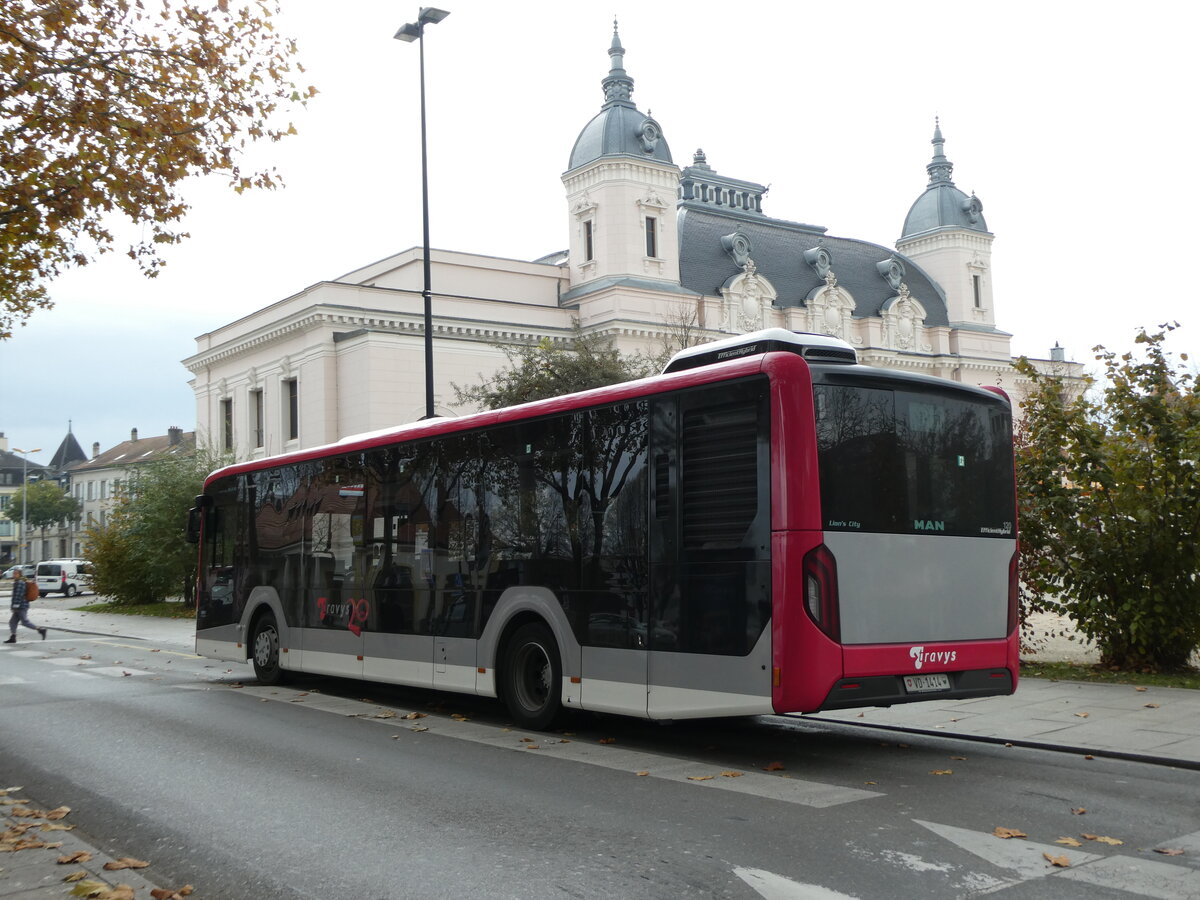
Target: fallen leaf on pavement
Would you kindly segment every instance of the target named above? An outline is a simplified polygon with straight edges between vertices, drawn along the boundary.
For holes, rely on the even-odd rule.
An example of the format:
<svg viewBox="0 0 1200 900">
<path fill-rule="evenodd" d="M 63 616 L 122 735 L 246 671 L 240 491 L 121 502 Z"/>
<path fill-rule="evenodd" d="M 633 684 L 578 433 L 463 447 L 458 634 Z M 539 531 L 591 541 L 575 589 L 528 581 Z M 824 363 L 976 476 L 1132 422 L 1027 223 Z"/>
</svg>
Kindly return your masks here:
<svg viewBox="0 0 1200 900">
<path fill-rule="evenodd" d="M 1086 718 L 1090 716 L 1090 713 L 1086 712 L 1075 712 L 1074 715 L 1081 718 Z"/>
<path fill-rule="evenodd" d="M 1160 708 L 1160 704 L 1151 702 L 1144 704 L 1144 708 Z"/>
<path fill-rule="evenodd" d="M 778 761 L 773 761 L 766 766 L 762 768 L 766 771 L 783 771 L 785 768 L 783 764 Z"/>
<path fill-rule="evenodd" d="M 411 731 L 419 733 L 423 732 L 427 732 L 429 730 L 427 726 L 412 726 Z"/>
<path fill-rule="evenodd" d="M 536 750 L 540 749 L 540 745 L 538 744 L 531 743 L 526 745 L 526 750 Z"/>
<path fill-rule="evenodd" d="M 954 770 L 948 769 L 940 769 L 938 770 L 933 770 L 929 773 L 932 775 L 952 775 Z"/>
<path fill-rule="evenodd" d="M 1088 840 L 1089 840 L 1114 846 L 1124 844 L 1122 840 L 1106 836 L 1095 835 L 1095 834 L 1082 833 L 1081 836 Z"/>
<path fill-rule="evenodd" d="M 1066 856 L 1054 856 L 1044 852 L 1042 856 L 1054 866 L 1059 867 L 1069 867 L 1070 863 Z"/>
<path fill-rule="evenodd" d="M 992 833 L 995 836 L 1004 839 L 1009 839 L 1017 837 L 1022 838 L 1027 837 L 1027 834 L 1018 829 L 1001 826 L 997 826 Z"/>
<path fill-rule="evenodd" d="M 703 775 L 699 776 L 687 776 L 688 780 L 695 781 L 705 781 L 714 779 L 717 776 L 709 775 Z"/>
<path fill-rule="evenodd" d="M 1164 855 L 1173 856 L 1179 856 L 1184 854 L 1184 850 L 1177 848 L 1154 848 L 1154 852 Z"/>
<path fill-rule="evenodd" d="M 89 851 L 80 850 L 67 855 L 58 857 L 57 864 L 69 864 L 86 862 L 92 860 L 92 855 Z"/>
<path fill-rule="evenodd" d="M 1139 686 L 1134 689 L 1138 692 L 1145 692 L 1149 689 L 1143 686 Z"/>
<path fill-rule="evenodd" d="M 70 892 L 71 896 L 88 897 L 94 897 L 103 892 L 107 892 L 109 888 L 108 884 L 104 882 L 92 880 L 85 880 L 79 882 Z"/>
<path fill-rule="evenodd" d="M 599 739 L 598 744 L 611 744 L 615 743 L 615 738 L 607 737 L 609 738 L 603 738 Z"/>
<path fill-rule="evenodd" d="M 390 718 L 396 717 L 396 711 L 386 710 L 378 713 L 373 716 L 373 718 L 385 719 Z"/>
<path fill-rule="evenodd" d="M 1074 815 L 1082 815 L 1087 812 L 1086 808 L 1079 807 L 1081 808 L 1072 808 L 1070 812 Z"/>
<path fill-rule="evenodd" d="M 722 777 L 733 778 L 737 777 L 741 777 L 744 773 L 739 771 L 727 770 L 720 773 Z"/>
<path fill-rule="evenodd" d="M 122 858 L 106 863 L 102 866 L 105 870 L 112 871 L 127 869 L 139 869 L 148 867 L 151 863 L 128 857 L 122 857 Z"/>
<path fill-rule="evenodd" d="M 151 890 L 150 894 L 153 900 L 181 900 L 194 892 L 193 885 L 186 885 L 176 890 L 156 888 Z"/>
<path fill-rule="evenodd" d="M 453 713 L 450 717 L 457 721 L 469 721 L 469 719 L 466 715 L 459 713 Z"/>
<path fill-rule="evenodd" d="M 413 720 L 422 718 L 427 717 L 427 713 L 417 712 L 411 712 L 402 717 L 407 720 Z"/>
<path fill-rule="evenodd" d="M 63 882 L 68 883 L 75 883 L 88 877 L 89 873 L 85 870 L 81 870 L 69 874 L 62 879 Z"/>
<path fill-rule="evenodd" d="M 48 820 L 55 821 L 65 818 L 71 811 L 70 807 L 61 806 L 44 814 L 44 818 Z"/>
<path fill-rule="evenodd" d="M 651 773 L 647 770 L 643 770 L 635 773 L 637 776 L 642 777 L 647 776 Z"/>
<path fill-rule="evenodd" d="M 1077 848 L 1082 846 L 1081 842 L 1069 836 L 1064 836 L 1056 840 L 1054 843 Z"/>
</svg>

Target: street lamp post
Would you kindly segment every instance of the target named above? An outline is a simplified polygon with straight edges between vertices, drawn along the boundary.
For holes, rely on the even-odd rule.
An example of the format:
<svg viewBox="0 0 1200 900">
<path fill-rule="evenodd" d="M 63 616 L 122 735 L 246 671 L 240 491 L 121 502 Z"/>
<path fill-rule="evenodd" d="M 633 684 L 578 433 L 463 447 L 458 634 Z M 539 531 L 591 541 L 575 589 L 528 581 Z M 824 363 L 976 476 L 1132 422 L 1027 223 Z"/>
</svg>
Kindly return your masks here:
<svg viewBox="0 0 1200 900">
<path fill-rule="evenodd" d="M 403 25 L 393 37 L 406 42 L 417 41 L 419 46 L 420 88 L 421 155 L 422 163 L 422 204 L 424 248 L 423 275 L 426 410 L 425 418 L 434 418 L 433 350 L 432 307 L 427 156 L 425 87 L 423 39 L 425 25 L 438 23 L 449 15 L 448 11 L 431 7 L 422 7 L 416 22 Z"/>
<path fill-rule="evenodd" d="M 23 498 L 22 509 L 21 544 L 20 563 L 27 563 L 28 559 L 23 558 L 27 555 L 27 518 L 28 496 L 28 454 L 40 452 L 42 448 L 35 448 L 28 451 L 13 447 L 14 452 L 23 455 L 23 471 L 22 482 Z"/>
</svg>

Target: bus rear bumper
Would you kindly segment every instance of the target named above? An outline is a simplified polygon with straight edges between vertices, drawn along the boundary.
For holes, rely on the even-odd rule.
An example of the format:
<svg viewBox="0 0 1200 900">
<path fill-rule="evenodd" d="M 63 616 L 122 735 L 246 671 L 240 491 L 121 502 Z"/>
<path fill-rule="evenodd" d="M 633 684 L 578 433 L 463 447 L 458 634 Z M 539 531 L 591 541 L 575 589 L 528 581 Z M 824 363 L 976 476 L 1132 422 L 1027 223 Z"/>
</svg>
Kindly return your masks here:
<svg viewBox="0 0 1200 900">
<path fill-rule="evenodd" d="M 840 679 L 834 685 L 820 706 L 821 711 L 871 706 L 884 707 L 902 703 L 936 700 L 958 700 L 1010 694 L 1014 692 L 1013 674 L 1006 668 L 990 668 L 938 673 L 948 676 L 949 688 L 930 690 L 911 690 L 905 686 L 905 675 L 887 675 Z"/>
</svg>

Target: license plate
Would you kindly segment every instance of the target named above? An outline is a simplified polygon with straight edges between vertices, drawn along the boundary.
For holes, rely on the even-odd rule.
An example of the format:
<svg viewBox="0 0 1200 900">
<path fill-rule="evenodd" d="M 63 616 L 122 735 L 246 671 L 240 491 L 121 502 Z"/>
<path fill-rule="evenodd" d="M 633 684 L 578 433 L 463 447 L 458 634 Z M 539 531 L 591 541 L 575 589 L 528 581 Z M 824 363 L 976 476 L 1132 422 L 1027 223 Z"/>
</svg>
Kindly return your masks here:
<svg viewBox="0 0 1200 900">
<path fill-rule="evenodd" d="M 904 685 L 907 692 L 911 693 L 947 691 L 951 688 L 948 674 L 938 673 L 940 674 L 925 674 L 904 676 Z"/>
</svg>

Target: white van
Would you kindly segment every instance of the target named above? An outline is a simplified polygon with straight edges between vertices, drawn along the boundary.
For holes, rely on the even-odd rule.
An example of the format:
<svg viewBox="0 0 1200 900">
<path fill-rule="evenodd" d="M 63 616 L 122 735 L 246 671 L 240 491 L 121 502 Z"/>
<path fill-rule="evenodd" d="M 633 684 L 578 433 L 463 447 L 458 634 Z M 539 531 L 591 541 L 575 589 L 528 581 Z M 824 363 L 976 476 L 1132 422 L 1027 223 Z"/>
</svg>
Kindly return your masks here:
<svg viewBox="0 0 1200 900">
<path fill-rule="evenodd" d="M 84 591 L 91 591 L 91 564 L 84 559 L 56 559 L 39 562 L 36 568 L 36 580 L 40 596 L 44 597 L 49 593 L 59 592 L 68 597 Z"/>
</svg>

